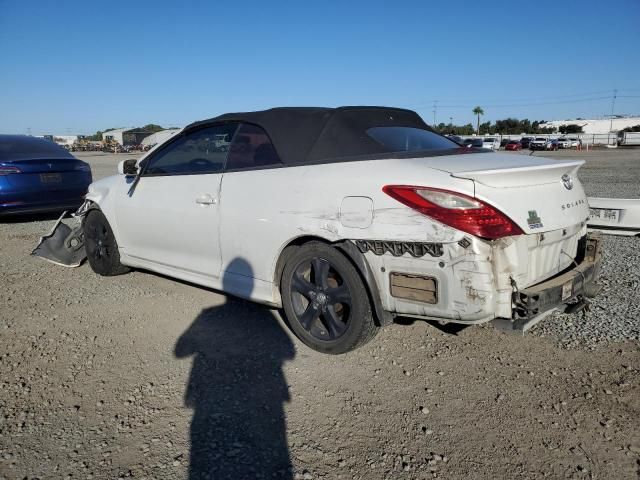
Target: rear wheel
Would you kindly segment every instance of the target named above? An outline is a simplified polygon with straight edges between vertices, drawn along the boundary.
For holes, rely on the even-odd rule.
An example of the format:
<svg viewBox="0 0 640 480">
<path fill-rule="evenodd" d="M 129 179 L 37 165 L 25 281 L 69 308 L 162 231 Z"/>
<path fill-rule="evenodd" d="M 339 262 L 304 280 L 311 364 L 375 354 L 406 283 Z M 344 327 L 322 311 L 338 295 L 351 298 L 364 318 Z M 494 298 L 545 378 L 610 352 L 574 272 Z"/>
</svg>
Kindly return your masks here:
<svg viewBox="0 0 640 480">
<path fill-rule="evenodd" d="M 283 306 L 289 326 L 300 340 L 313 349 L 324 353 L 341 354 L 359 347 L 371 340 L 379 330 L 374 321 L 370 300 L 363 282 L 353 265 L 339 252 L 330 246 L 319 242 L 311 242 L 299 248 L 289 259 L 285 265 L 280 285 Z"/>
<path fill-rule="evenodd" d="M 88 261 L 93 271 L 98 274 L 104 276 L 112 276 L 127 273 L 130 269 L 120 263 L 118 247 L 114 234 L 106 218 L 102 212 L 98 210 L 90 210 L 84 221 L 84 235 L 85 247 Z"/>
</svg>

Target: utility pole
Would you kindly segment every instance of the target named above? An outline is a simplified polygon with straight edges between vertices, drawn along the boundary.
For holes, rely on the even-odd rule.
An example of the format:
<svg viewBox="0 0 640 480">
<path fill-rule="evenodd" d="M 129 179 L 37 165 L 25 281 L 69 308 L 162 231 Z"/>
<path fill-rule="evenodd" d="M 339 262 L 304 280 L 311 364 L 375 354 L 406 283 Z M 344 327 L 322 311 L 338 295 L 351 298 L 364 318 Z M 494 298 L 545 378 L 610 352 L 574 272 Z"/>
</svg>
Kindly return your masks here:
<svg viewBox="0 0 640 480">
<path fill-rule="evenodd" d="M 612 125 L 614 113 L 614 108 L 617 95 L 617 89 L 614 89 L 613 94 L 612 100 L 611 115 L 610 132 L 612 129 Z"/>
<path fill-rule="evenodd" d="M 609 146 L 611 144 L 610 139 L 610 135 L 613 129 L 614 108 L 617 95 L 617 89 L 614 89 L 613 92 L 612 102 L 610 120 L 610 128 L 608 138 L 608 142 Z"/>
<path fill-rule="evenodd" d="M 436 123 L 437 103 L 439 101 L 435 100 L 434 99 L 433 108 L 433 126 L 435 129 Z"/>
</svg>

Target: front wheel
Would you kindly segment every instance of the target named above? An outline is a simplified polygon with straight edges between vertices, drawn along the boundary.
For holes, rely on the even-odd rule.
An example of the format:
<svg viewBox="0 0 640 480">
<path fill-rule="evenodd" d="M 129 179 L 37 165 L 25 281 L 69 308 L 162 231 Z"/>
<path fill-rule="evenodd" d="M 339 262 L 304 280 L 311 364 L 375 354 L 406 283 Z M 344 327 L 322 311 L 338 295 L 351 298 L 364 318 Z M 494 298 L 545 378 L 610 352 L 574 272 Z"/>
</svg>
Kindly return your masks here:
<svg viewBox="0 0 640 480">
<path fill-rule="evenodd" d="M 90 210 L 87 215 L 84 221 L 84 239 L 86 252 L 88 261 L 93 271 L 98 274 L 104 276 L 112 276 L 127 273 L 130 269 L 120 263 L 120 258 L 117 243 L 114 234 L 106 218 L 102 212 L 98 210 Z"/>
<path fill-rule="evenodd" d="M 287 322 L 292 330 L 301 341 L 313 349 L 327 354 L 340 354 L 356 349 L 371 340 L 379 329 L 375 323 L 368 294 L 363 282 L 355 268 L 345 256 L 331 246 L 318 242 L 311 242 L 300 247 L 285 264 L 280 285 L 281 295 Z"/>
</svg>

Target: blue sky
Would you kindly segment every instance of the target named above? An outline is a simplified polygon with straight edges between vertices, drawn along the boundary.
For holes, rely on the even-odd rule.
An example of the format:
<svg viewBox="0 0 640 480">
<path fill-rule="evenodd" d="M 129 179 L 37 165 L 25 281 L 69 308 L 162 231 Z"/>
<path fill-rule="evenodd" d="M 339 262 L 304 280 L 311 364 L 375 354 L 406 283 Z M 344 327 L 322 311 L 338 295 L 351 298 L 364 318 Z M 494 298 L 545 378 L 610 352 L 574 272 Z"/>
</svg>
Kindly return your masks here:
<svg viewBox="0 0 640 480">
<path fill-rule="evenodd" d="M 640 0 L 620 0 L 610 5 L 600 1 L 477 2 L 401 1 L 189 1 L 58 1 L 0 0 L 0 133 L 85 133 L 111 127 L 159 123 L 165 126 L 180 125 L 229 111 L 253 110 L 286 105 L 334 106 L 367 104 L 401 106 L 417 110 L 429 124 L 433 122 L 433 103 L 437 99 L 436 122 L 472 123 L 471 107 L 481 104 L 487 121 L 503 118 L 556 119 L 601 116 L 611 112 L 612 90 L 618 89 L 615 114 L 640 114 Z"/>
</svg>

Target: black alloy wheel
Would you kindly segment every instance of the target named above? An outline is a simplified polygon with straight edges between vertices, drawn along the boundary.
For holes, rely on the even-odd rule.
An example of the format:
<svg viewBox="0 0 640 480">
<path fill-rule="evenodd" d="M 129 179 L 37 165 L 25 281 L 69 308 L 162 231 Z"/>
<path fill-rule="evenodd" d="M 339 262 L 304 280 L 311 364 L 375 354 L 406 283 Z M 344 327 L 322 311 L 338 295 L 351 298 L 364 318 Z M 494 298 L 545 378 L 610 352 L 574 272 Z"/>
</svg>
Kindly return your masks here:
<svg viewBox="0 0 640 480">
<path fill-rule="evenodd" d="M 311 242 L 302 246 L 291 257 L 285 266 L 281 283 L 281 291 L 285 313 L 290 327 L 302 341 L 313 349 L 326 353 L 338 354 L 354 349 L 372 339 L 378 329 L 375 324 L 367 291 L 357 271 L 347 258 L 331 246 L 318 242 Z"/>
<path fill-rule="evenodd" d="M 122 274 L 128 272 L 129 268 L 120 264 L 120 259 L 117 242 L 109 224 L 105 216 L 98 210 L 90 210 L 84 221 L 84 234 L 85 248 L 89 264 L 94 272 L 104 276 L 110 276 Z"/>
<path fill-rule="evenodd" d="M 291 284 L 292 300 L 297 321 L 310 335 L 319 340 L 334 340 L 343 335 L 347 328 L 351 309 L 351 296 L 349 288 L 340 274 L 326 258 L 315 257 L 310 260 L 301 263 L 294 272 Z"/>
</svg>

